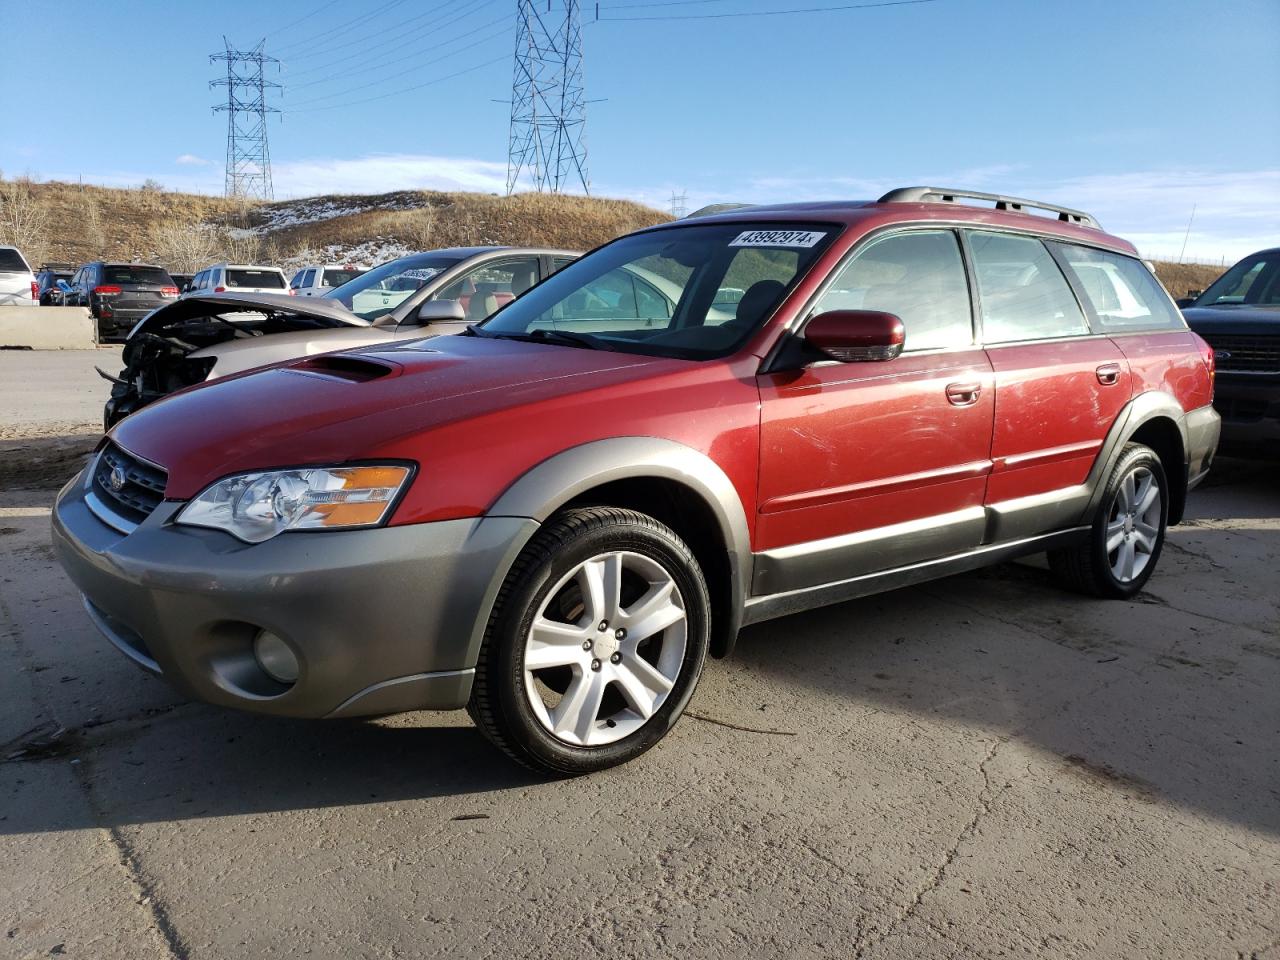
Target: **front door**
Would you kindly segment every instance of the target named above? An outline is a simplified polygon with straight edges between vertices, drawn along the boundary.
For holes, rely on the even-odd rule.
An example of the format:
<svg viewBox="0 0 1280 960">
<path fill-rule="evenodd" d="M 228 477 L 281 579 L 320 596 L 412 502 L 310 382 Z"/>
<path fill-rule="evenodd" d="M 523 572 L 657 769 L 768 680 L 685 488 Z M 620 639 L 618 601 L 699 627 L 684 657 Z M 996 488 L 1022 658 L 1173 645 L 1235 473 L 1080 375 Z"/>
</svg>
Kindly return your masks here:
<svg viewBox="0 0 1280 960">
<path fill-rule="evenodd" d="M 813 314 L 838 309 L 882 310 L 901 317 L 907 334 L 903 354 L 890 362 L 822 363 L 764 374 L 759 379 L 762 402 L 761 461 L 753 593 L 763 595 L 804 588 L 964 551 L 981 544 L 985 528 L 983 498 L 989 470 L 994 398 L 991 364 L 975 341 L 970 298 L 958 237 L 951 229 L 919 229 L 889 235 L 862 248 L 841 270 L 816 305 Z"/>
</svg>

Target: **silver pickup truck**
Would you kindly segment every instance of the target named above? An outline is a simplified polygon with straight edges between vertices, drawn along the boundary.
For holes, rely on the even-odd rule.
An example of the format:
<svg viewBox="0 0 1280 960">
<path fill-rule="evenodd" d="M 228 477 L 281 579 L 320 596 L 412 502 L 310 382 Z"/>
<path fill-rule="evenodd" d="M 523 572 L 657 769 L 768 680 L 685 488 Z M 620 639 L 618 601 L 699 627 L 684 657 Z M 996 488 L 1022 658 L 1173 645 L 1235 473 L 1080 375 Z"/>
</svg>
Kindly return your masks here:
<svg viewBox="0 0 1280 960">
<path fill-rule="evenodd" d="M 38 306 L 39 302 L 35 278 L 26 260 L 17 248 L 10 246 L 0 246 L 0 306 Z"/>
</svg>

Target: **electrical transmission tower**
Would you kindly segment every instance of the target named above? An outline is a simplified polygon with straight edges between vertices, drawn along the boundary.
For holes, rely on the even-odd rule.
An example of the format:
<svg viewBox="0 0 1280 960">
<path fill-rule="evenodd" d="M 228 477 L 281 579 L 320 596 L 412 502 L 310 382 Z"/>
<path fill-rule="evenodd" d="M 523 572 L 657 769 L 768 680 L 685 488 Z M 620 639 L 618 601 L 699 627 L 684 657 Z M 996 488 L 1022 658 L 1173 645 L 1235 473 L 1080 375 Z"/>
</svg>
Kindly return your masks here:
<svg viewBox="0 0 1280 960">
<path fill-rule="evenodd" d="M 266 124 L 268 113 L 279 113 L 278 109 L 266 105 L 266 91 L 279 88 L 280 84 L 265 80 L 264 66 L 280 62 L 263 52 L 265 39 L 248 51 L 233 50 L 224 36 L 225 51 L 210 56 L 210 62 L 226 61 L 226 76 L 209 82 L 211 87 L 226 86 L 228 102 L 214 106 L 214 111 L 228 113 L 228 123 L 225 180 L 225 195 L 230 198 L 274 199 Z"/>
<path fill-rule="evenodd" d="M 512 194 L 523 180 L 536 190 L 556 193 L 577 186 L 589 194 L 585 137 L 586 105 L 583 75 L 580 6 L 578 0 L 563 0 L 563 12 L 552 14 L 550 0 L 545 13 L 538 9 L 542 0 L 517 0 L 517 29 L 509 145 L 507 193 Z"/>
<path fill-rule="evenodd" d="M 687 192 L 682 192 L 678 195 L 673 191 L 670 200 L 670 205 L 671 216 L 675 219 L 680 219 L 686 216 L 687 212 Z"/>
</svg>

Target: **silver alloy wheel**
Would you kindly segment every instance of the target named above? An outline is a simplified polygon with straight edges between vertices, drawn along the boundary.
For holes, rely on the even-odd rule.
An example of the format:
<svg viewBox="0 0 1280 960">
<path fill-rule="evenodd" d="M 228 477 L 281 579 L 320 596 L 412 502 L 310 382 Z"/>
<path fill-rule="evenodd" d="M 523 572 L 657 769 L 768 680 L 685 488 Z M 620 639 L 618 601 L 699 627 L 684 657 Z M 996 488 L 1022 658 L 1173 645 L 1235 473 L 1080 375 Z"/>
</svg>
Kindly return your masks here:
<svg viewBox="0 0 1280 960">
<path fill-rule="evenodd" d="M 1112 574 L 1120 583 L 1128 583 L 1140 576 L 1149 563 L 1158 542 L 1162 509 L 1160 487 L 1152 471 L 1146 467 L 1138 466 L 1124 477 L 1117 491 L 1110 510 L 1106 534 L 1106 549 Z"/>
<path fill-rule="evenodd" d="M 560 741 L 580 746 L 599 746 L 615 742 L 639 730 L 662 705 L 677 681 L 686 653 L 687 627 L 683 598 L 670 573 L 657 561 L 633 552 L 621 551 L 594 556 L 561 578 L 542 601 L 526 639 L 523 664 L 526 694 L 539 722 Z"/>
</svg>

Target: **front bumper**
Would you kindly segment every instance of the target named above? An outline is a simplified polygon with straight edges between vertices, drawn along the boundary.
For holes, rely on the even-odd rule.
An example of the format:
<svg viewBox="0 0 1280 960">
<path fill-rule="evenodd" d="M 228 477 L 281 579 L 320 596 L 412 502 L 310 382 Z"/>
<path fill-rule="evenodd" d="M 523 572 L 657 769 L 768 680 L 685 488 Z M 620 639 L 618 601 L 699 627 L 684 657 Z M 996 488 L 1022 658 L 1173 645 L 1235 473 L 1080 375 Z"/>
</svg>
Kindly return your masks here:
<svg viewBox="0 0 1280 960">
<path fill-rule="evenodd" d="M 1216 380 L 1214 405 L 1222 417 L 1221 447 L 1223 454 L 1267 458 L 1280 457 L 1280 377 L 1266 374 L 1245 376 L 1219 372 Z"/>
<path fill-rule="evenodd" d="M 351 716 L 463 707 L 469 698 L 479 639 L 500 580 L 537 524 L 528 518 L 480 518 L 363 530 L 287 534 L 250 546 L 224 533 L 172 524 L 182 504 L 168 501 L 127 535 L 101 521 L 87 506 L 82 476 L 61 490 L 52 515 L 52 540 L 57 558 L 83 596 L 87 612 L 100 631 L 131 660 L 193 698 L 224 706 L 297 717 Z M 286 686 L 268 677 L 253 655 L 253 639 L 259 629 L 268 629 L 288 642 L 300 663 L 298 681 Z"/>
</svg>

